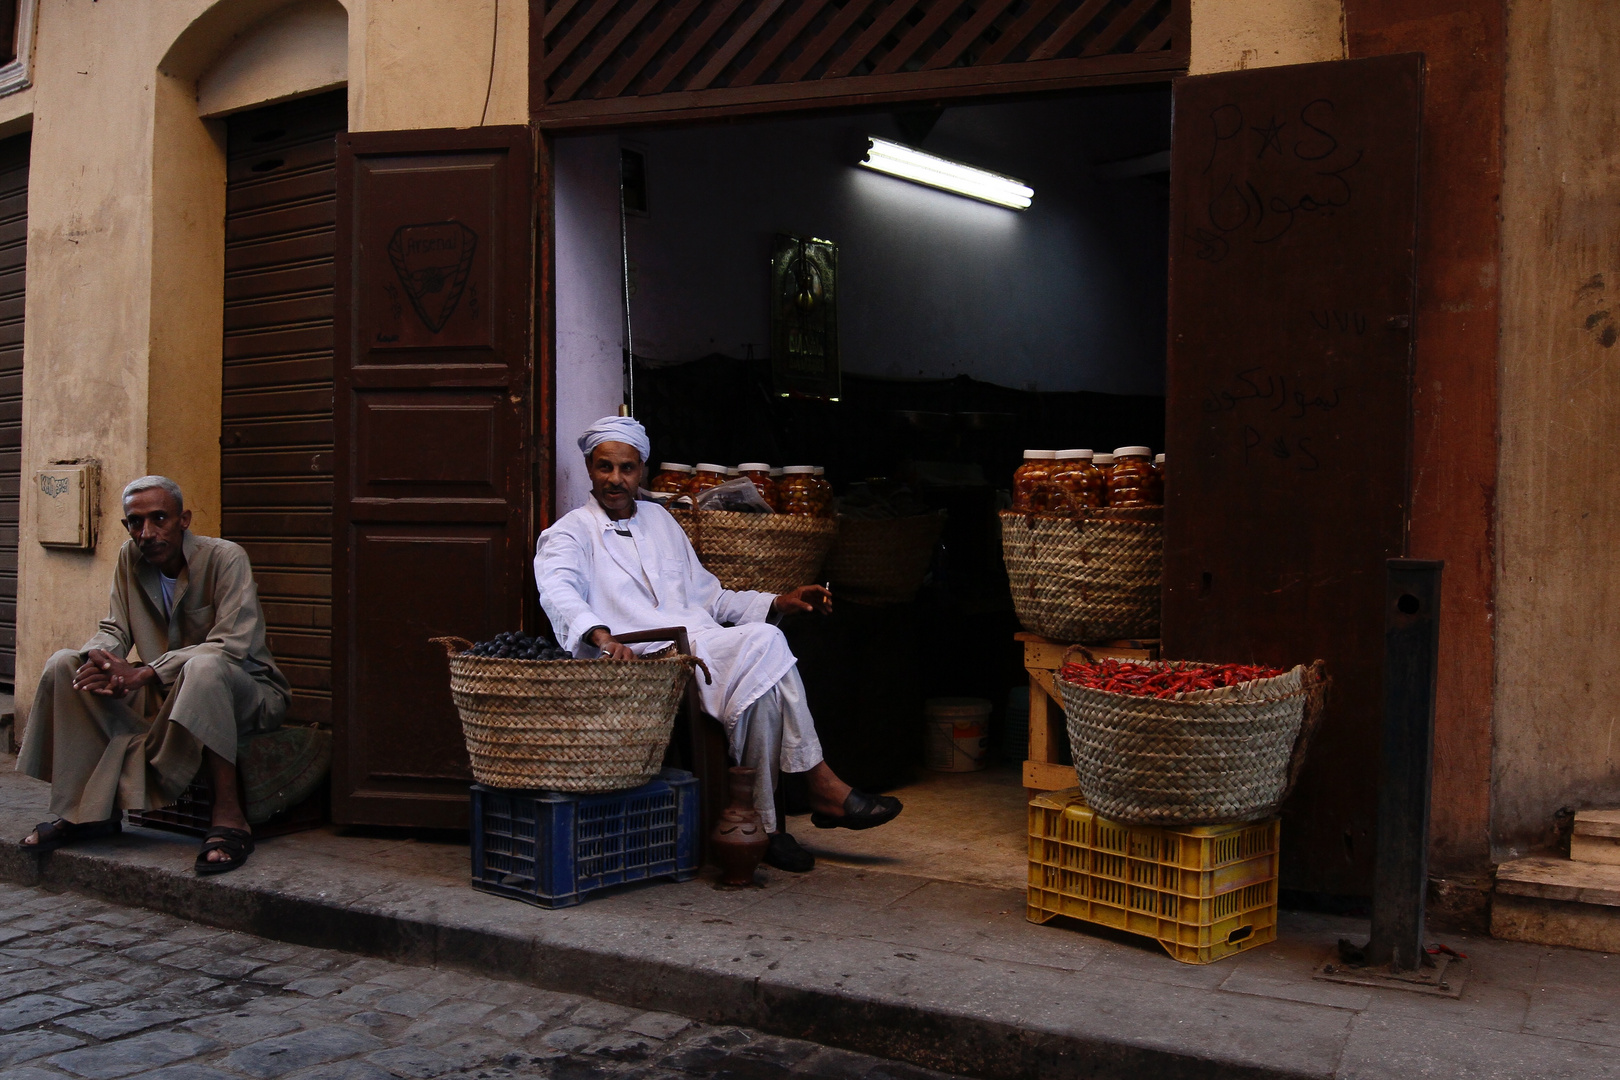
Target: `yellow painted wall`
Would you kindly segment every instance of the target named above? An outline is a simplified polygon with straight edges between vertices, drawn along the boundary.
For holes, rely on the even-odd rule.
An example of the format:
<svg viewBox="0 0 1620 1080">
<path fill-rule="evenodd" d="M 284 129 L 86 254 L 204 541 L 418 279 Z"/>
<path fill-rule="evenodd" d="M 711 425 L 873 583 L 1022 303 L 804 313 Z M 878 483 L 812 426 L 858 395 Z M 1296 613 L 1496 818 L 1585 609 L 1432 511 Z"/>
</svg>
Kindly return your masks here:
<svg viewBox="0 0 1620 1080">
<path fill-rule="evenodd" d="M 1493 842 L 1501 858 L 1551 843 L 1554 814 L 1563 806 L 1620 805 L 1620 72 L 1614 64 L 1614 7 L 1610 0 L 1519 0 L 1509 5 L 1501 311 L 1500 412 L 1501 441 L 1498 489 L 1497 656 L 1494 721 Z"/>
<path fill-rule="evenodd" d="M 330 85 L 330 42 L 302 39 L 321 50 L 325 66 L 293 54 L 280 78 L 263 68 L 275 48 L 298 52 L 301 37 L 284 26 L 288 11 L 314 25 L 323 21 L 312 0 L 40 0 L 31 90 L 0 98 L 0 136 L 33 127 L 26 318 L 17 690 L 19 714 L 26 714 L 42 662 L 54 649 L 82 644 L 105 611 L 108 582 L 122 535 L 117 494 L 126 480 L 152 470 L 174 475 L 186 490 L 199 533 L 218 531 L 224 185 L 223 122 L 201 119 L 199 111 L 233 111 Z M 345 0 L 351 128 L 366 129 L 518 123 L 527 119 L 527 2 L 508 0 Z M 93 555 L 45 550 L 33 540 L 33 497 L 27 480 L 44 462 L 93 456 L 103 464 L 102 541 Z M 213 72 L 207 103 L 199 104 L 199 82 Z"/>
<path fill-rule="evenodd" d="M 1195 74 L 1342 59 L 1346 54 L 1341 0 L 1191 0 L 1192 21 L 1190 73 Z"/>
</svg>

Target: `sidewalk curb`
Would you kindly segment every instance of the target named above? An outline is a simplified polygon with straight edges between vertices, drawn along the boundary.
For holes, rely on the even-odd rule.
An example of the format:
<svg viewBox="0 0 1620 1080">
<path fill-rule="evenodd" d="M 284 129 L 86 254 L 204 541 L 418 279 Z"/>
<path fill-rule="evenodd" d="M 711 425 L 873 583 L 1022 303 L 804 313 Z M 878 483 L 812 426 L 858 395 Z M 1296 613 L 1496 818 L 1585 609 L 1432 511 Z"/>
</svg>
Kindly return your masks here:
<svg viewBox="0 0 1620 1080">
<path fill-rule="evenodd" d="M 814 987 L 703 968 L 605 948 L 576 947 L 483 929 L 458 927 L 350 904 L 323 903 L 304 895 L 233 885 L 230 880 L 127 864 L 92 852 L 66 849 L 38 857 L 10 841 L 0 843 L 0 880 L 52 891 L 74 891 L 219 927 L 301 945 L 359 953 L 406 964 L 430 965 L 480 975 L 505 977 L 547 989 L 587 995 L 625 1006 L 672 1012 L 712 1023 L 728 1023 L 927 1067 L 999 1080 L 1141 1080 L 1292 1080 L 1306 1074 L 1198 1057 L 1187 1053 L 1059 1033 L 1022 1029 L 1003 1022 Z M 1332 1075 L 1331 1062 L 1319 1076 Z"/>
</svg>

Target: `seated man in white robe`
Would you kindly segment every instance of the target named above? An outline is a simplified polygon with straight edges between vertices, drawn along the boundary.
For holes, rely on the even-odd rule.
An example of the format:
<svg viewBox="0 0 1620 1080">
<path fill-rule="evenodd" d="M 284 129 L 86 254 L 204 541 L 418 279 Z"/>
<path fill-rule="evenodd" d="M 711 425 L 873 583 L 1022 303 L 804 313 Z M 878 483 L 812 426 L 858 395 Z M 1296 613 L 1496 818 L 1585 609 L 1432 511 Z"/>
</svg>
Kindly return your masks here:
<svg viewBox="0 0 1620 1080">
<path fill-rule="evenodd" d="M 723 723 L 733 761 L 756 770 L 755 802 L 770 836 L 767 864 L 796 873 L 812 869 L 814 860 L 776 820 L 776 773 L 806 773 L 814 824 L 821 828 L 867 829 L 891 821 L 903 809 L 897 799 L 858 792 L 837 777 L 824 760 L 795 659 L 775 621 L 785 614 L 831 610 L 831 595 L 819 585 L 805 585 L 784 594 L 726 590 L 700 563 L 682 527 L 659 504 L 637 500 L 651 448 L 644 427 L 632 418 L 610 417 L 598 421 L 578 440 L 592 480 L 592 498 L 541 533 L 534 571 L 541 601 L 560 645 L 582 659 L 605 655 L 624 660 L 667 644 L 625 646 L 612 635 L 684 625 L 693 652 L 711 668 L 713 684 L 699 683 L 703 710 Z"/>
</svg>

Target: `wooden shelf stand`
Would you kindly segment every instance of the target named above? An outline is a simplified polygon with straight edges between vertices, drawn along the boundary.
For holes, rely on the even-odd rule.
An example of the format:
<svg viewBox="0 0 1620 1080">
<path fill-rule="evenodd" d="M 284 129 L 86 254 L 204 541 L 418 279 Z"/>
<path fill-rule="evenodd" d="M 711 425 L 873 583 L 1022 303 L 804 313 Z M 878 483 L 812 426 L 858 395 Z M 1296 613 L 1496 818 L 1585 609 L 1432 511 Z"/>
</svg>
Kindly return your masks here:
<svg viewBox="0 0 1620 1080">
<path fill-rule="evenodd" d="M 1041 791 L 1061 790 L 1074 787 L 1077 779 L 1073 767 L 1060 761 L 1061 732 L 1059 726 L 1063 722 L 1062 699 L 1056 682 L 1068 644 L 1054 641 L 1033 633 L 1021 632 L 1013 636 L 1024 645 L 1024 664 L 1030 680 L 1029 725 L 1029 752 L 1023 768 L 1023 784 L 1026 789 Z M 1089 645 L 1088 650 L 1098 658 L 1157 660 L 1160 653 L 1157 639 Z"/>
</svg>

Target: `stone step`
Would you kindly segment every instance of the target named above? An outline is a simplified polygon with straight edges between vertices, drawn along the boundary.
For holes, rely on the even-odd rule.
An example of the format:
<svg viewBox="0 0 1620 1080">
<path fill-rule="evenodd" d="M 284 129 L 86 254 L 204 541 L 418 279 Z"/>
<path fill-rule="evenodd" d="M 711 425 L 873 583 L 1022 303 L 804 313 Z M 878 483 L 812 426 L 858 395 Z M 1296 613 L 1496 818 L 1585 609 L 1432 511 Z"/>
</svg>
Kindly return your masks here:
<svg viewBox="0 0 1620 1080">
<path fill-rule="evenodd" d="M 1620 866 L 1548 857 L 1528 857 L 1499 865 L 1492 905 L 1492 933 L 1494 937 L 1609 952 L 1620 952 Z"/>
<path fill-rule="evenodd" d="M 1570 859 L 1579 862 L 1620 866 L 1620 809 L 1594 809 L 1576 812 L 1571 839 Z"/>
</svg>

